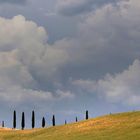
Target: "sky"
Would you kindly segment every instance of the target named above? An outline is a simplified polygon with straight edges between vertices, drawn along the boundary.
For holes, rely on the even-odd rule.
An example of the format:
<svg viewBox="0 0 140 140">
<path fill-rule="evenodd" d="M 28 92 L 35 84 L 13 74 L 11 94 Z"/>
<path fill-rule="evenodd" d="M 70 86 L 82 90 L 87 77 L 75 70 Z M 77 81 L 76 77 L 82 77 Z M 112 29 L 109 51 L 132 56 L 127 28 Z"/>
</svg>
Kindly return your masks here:
<svg viewBox="0 0 140 140">
<path fill-rule="evenodd" d="M 31 128 L 31 112 L 35 109 L 36 117 L 36 127 L 40 127 L 42 118 L 44 115 L 49 126 L 51 123 L 52 115 L 55 114 L 57 124 L 63 124 L 66 119 L 69 122 L 74 122 L 76 115 L 80 121 L 85 118 L 85 111 L 89 109 L 89 116 L 94 117 L 110 113 L 123 112 L 136 110 L 140 110 L 140 17 L 140 0 L 46 0 L 0 0 L 0 107 L 0 121 L 4 120 L 7 127 L 12 127 L 12 121 L 13 111 L 17 110 L 18 128 L 20 128 L 21 112 L 25 111 L 26 128 Z"/>
</svg>

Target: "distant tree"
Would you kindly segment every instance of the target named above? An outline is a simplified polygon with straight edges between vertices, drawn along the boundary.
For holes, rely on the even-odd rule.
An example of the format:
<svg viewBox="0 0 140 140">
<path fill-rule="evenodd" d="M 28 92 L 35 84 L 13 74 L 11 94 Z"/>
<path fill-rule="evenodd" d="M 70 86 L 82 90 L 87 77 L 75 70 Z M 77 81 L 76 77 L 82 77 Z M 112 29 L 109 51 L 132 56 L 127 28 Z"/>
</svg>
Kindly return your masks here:
<svg viewBox="0 0 140 140">
<path fill-rule="evenodd" d="M 25 116 L 24 112 L 22 112 L 22 116 L 21 125 L 22 130 L 24 130 L 25 126 Z"/>
<path fill-rule="evenodd" d="M 42 121 L 42 128 L 46 127 L 45 126 L 45 118 L 43 116 Z"/>
<path fill-rule="evenodd" d="M 52 121 L 52 125 L 55 126 L 55 115 L 53 115 Z"/>
<path fill-rule="evenodd" d="M 65 124 L 66 126 L 67 122 L 65 119 Z"/>
<path fill-rule="evenodd" d="M 5 127 L 5 124 L 3 120 L 2 123 L 2 127 Z"/>
<path fill-rule="evenodd" d="M 16 126 L 16 111 L 14 109 L 13 118 L 13 127 L 15 130 Z"/>
<path fill-rule="evenodd" d="M 78 122 L 78 118 L 76 116 L 76 122 Z"/>
<path fill-rule="evenodd" d="M 32 111 L 32 129 L 34 129 L 35 125 L 35 113 L 36 112 Z"/>
<path fill-rule="evenodd" d="M 88 120 L 89 119 L 88 110 L 86 110 L 86 120 Z"/>
</svg>

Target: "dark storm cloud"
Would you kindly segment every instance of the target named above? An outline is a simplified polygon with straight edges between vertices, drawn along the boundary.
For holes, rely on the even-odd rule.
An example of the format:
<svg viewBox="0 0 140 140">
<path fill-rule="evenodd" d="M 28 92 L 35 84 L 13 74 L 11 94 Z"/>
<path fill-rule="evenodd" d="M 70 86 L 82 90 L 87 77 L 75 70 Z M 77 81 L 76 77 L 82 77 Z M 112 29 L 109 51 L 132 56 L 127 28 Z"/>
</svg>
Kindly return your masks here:
<svg viewBox="0 0 140 140">
<path fill-rule="evenodd" d="M 59 13 L 65 16 L 73 16 L 81 14 L 87 12 L 92 11 L 92 10 L 104 5 L 110 3 L 115 3 L 120 0 L 82 0 L 78 2 L 74 2 L 73 0 L 63 1 L 59 0 L 61 1 L 58 1 L 58 4 L 57 9 Z"/>
</svg>

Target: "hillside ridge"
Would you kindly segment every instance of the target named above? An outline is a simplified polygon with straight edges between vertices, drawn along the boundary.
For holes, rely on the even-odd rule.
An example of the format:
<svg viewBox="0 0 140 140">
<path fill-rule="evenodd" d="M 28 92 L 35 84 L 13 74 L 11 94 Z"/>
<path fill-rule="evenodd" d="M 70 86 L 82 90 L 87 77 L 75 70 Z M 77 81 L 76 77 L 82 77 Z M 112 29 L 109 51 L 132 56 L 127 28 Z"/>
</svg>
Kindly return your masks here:
<svg viewBox="0 0 140 140">
<path fill-rule="evenodd" d="M 140 111 L 133 111 L 135 112 L 131 112 L 112 114 L 103 116 L 87 120 L 60 126 L 52 127 L 41 129 L 28 130 L 20 131 L 22 130 L 17 131 L 9 130 L 4 131 L 0 130 L 0 140 L 40 140 L 46 140 L 44 139 L 51 140 L 101 140 L 99 139 L 108 140 L 140 140 Z"/>
</svg>

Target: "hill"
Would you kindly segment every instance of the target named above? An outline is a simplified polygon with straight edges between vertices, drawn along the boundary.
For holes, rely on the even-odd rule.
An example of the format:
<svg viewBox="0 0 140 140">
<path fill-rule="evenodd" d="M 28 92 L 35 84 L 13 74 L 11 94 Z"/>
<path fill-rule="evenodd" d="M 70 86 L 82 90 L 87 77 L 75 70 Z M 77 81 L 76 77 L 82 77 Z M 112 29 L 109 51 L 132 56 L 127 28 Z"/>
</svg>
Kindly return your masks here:
<svg viewBox="0 0 140 140">
<path fill-rule="evenodd" d="M 14 131 L 16 130 L 0 130 L 0 140 L 140 140 L 140 111 L 136 111 L 138 112 L 134 112 L 115 114 L 109 115 L 88 120 L 62 126 L 59 126 L 42 129 L 26 130 L 22 131 L 20 130 Z"/>
</svg>

